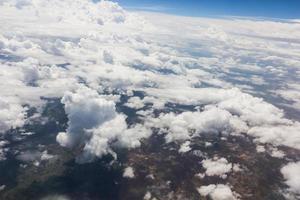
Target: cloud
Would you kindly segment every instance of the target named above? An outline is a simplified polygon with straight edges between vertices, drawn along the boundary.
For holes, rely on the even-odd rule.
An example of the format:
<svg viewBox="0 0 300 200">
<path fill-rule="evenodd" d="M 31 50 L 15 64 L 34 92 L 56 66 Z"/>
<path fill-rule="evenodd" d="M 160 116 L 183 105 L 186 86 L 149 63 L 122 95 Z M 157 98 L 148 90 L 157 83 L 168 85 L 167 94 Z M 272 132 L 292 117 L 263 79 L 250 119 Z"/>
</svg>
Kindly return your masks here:
<svg viewBox="0 0 300 200">
<path fill-rule="evenodd" d="M 78 1 L 79 0 L 71 1 L 68 0 L 63 2 L 54 0 L 50 2 L 45 1 L 17 0 L 13 0 L 11 1 L 7 1 L 3 4 L 9 7 L 15 7 L 21 10 L 26 10 L 33 9 L 36 13 L 35 12 L 36 17 L 47 16 L 48 18 L 52 11 L 55 17 L 57 22 L 62 21 L 73 21 L 92 22 L 96 24 L 103 25 L 103 22 L 112 22 L 119 23 L 124 22 L 126 18 L 126 14 L 124 10 L 116 3 L 111 2 L 107 1 L 99 1 L 98 3 L 94 3 L 88 0 Z M 67 6 L 70 8 L 64 12 L 62 8 Z M 76 9 L 78 10 L 75 14 L 71 12 Z M 50 6 L 50 9 L 46 7 L 43 6 Z"/>
<path fill-rule="evenodd" d="M 14 98 L 0 97 L 0 133 L 3 133 L 8 130 L 12 128 L 20 127 L 20 126 L 24 125 L 26 117 L 26 108 L 19 104 L 18 100 Z"/>
<path fill-rule="evenodd" d="M 145 106 L 143 101 L 138 97 L 131 97 L 125 105 L 132 108 L 139 109 Z"/>
<path fill-rule="evenodd" d="M 300 126 L 299 122 L 296 122 L 290 125 L 266 125 L 259 127 L 255 127 L 251 128 L 248 132 L 248 134 L 258 139 L 256 139 L 256 140 L 261 143 L 270 143 L 278 146 L 283 145 L 295 148 L 300 149 L 300 140 L 299 136 Z"/>
<path fill-rule="evenodd" d="M 216 176 L 225 177 L 226 179 L 226 174 L 230 172 L 231 172 L 233 165 L 230 163 L 224 158 L 219 158 L 221 159 L 215 158 L 213 159 L 207 159 L 202 161 L 202 165 L 206 170 L 205 174 L 208 176 Z"/>
<path fill-rule="evenodd" d="M 47 161 L 55 158 L 57 156 L 49 154 L 48 155 L 48 151 L 46 150 L 42 152 L 33 150 L 29 150 L 31 151 L 25 151 L 20 153 L 16 158 L 21 161 L 28 163 L 30 163 L 30 162 L 37 166 L 41 163 L 39 162 Z"/>
<path fill-rule="evenodd" d="M 286 181 L 284 182 L 290 187 L 290 191 L 291 191 L 297 194 L 300 194 L 300 162 L 293 162 L 289 163 L 281 168 L 281 172 Z"/>
<path fill-rule="evenodd" d="M 67 114 L 69 119 L 67 133 L 59 133 L 57 137 L 57 141 L 63 146 L 68 147 L 72 147 L 77 146 L 79 141 L 85 140 L 85 137 L 88 137 L 88 134 L 85 134 L 86 130 L 101 126 L 104 122 L 109 121 L 116 117 L 115 106 L 114 102 L 106 100 L 98 96 L 98 94 L 94 91 L 86 88 L 82 88 L 75 93 L 68 92 L 63 96 L 62 102 L 65 106 L 65 110 Z"/>
<path fill-rule="evenodd" d="M 51 98 L 62 98 L 69 121 L 67 132 L 57 134 L 57 141 L 62 145 L 69 148 L 80 147 L 83 153 L 77 159 L 86 162 L 108 153 L 114 154 L 113 148 L 120 147 L 134 148 L 140 145 L 140 139 L 148 137 L 151 133 L 150 129 L 154 127 L 166 132 L 166 142 L 191 140 L 196 136 L 206 133 L 220 133 L 224 135 L 245 133 L 256 138 L 257 143 L 270 143 L 277 146 L 283 145 L 300 149 L 300 142 L 298 138 L 299 123 L 297 118 L 287 115 L 283 106 L 284 100 L 293 101 L 291 105 L 295 112 L 298 107 L 297 84 L 291 85 L 287 80 L 298 83 L 299 67 L 299 24 L 248 19 L 223 19 L 193 18 L 140 12 L 139 15 L 126 11 L 115 3 L 108 1 L 101 1 L 96 4 L 87 0 L 46 1 L 38 0 L 33 1 L 27 0 L 23 1 L 13 0 L 0 2 L 0 62 L 1 66 L 0 73 L 0 128 L 3 133 L 11 128 L 22 127 L 26 122 L 26 105 L 37 108 L 41 113 L 46 102 L 44 97 Z M 125 94 L 131 97 L 126 105 L 140 110 L 138 114 L 143 114 L 142 123 L 127 127 L 125 114 L 116 112 L 115 103 L 120 96 Z M 153 112 L 164 110 L 167 103 L 187 105 L 202 108 L 197 111 L 185 111 L 178 113 L 171 110 L 160 114 L 156 120 Z M 133 90 L 145 93 L 145 98 L 132 96 Z M 151 109 L 143 110 L 144 104 L 152 105 Z"/>
<path fill-rule="evenodd" d="M 133 168 L 132 167 L 128 167 L 126 168 L 125 169 L 123 175 L 123 177 L 128 178 L 134 178 L 135 177 Z"/>
<path fill-rule="evenodd" d="M 191 142 L 189 141 L 187 141 L 182 144 L 181 145 L 179 149 L 179 153 L 185 153 L 191 150 L 192 148 L 190 146 Z"/>
<path fill-rule="evenodd" d="M 162 114 L 157 118 L 150 117 L 146 118 L 147 125 L 161 128 L 162 132 L 167 132 L 166 138 L 167 142 L 178 140 L 187 140 L 198 134 L 205 133 L 222 133 L 225 135 L 231 134 L 246 133 L 256 138 L 255 140 L 260 143 L 270 143 L 276 146 L 285 145 L 294 148 L 300 149 L 300 143 L 298 135 L 299 129 L 299 122 L 290 120 L 285 118 L 283 110 L 277 108 L 261 99 L 242 92 L 238 89 L 195 88 L 185 89 L 167 89 L 161 90 L 160 89 L 147 89 L 148 94 L 155 96 L 165 102 L 171 102 L 188 105 L 205 105 L 203 111 L 188 112 L 184 112 L 180 114 L 176 114 L 172 113 Z M 192 129 L 196 132 L 191 132 Z"/>
<path fill-rule="evenodd" d="M 295 109 L 300 110 L 300 84 L 298 83 L 288 83 L 280 89 L 278 89 L 272 92 L 274 92 L 276 96 L 277 95 L 288 101 L 290 103 L 286 103 L 287 106 Z"/>
<path fill-rule="evenodd" d="M 138 125 L 128 128 L 125 120 L 125 116 L 116 112 L 114 102 L 105 99 L 95 91 L 85 87 L 83 87 L 74 92 L 67 92 L 62 99 L 62 102 L 65 106 L 65 110 L 69 120 L 67 131 L 59 133 L 56 138 L 60 145 L 68 148 L 83 147 L 83 152 L 76 160 L 81 163 L 93 161 L 95 157 L 100 157 L 109 153 L 115 155 L 112 149 L 114 145 L 123 147 L 132 148 L 138 147 L 140 144 L 140 139 L 149 136 L 150 132 L 143 127 Z"/>
<path fill-rule="evenodd" d="M 213 200 L 235 200 L 237 199 L 232 191 L 229 186 L 221 184 L 216 185 L 212 184 L 211 185 L 203 186 L 202 185 L 199 189 L 198 187 L 198 192 L 199 192 L 201 196 L 208 196 Z"/>
<path fill-rule="evenodd" d="M 147 191 L 143 199 L 146 200 L 150 200 L 152 195 L 151 194 L 149 191 Z"/>
<path fill-rule="evenodd" d="M 231 115 L 228 111 L 214 107 L 207 107 L 207 109 L 202 112 L 184 112 L 177 115 L 173 113 L 162 114 L 157 118 L 148 118 L 146 122 L 146 126 L 161 128 L 161 131 L 167 133 L 166 138 L 165 136 L 167 142 L 171 142 L 175 140 L 186 140 L 203 133 L 217 134 L 220 132 L 226 135 L 235 130 L 239 128 L 238 126 L 244 126 L 243 122 L 237 118 Z"/>
</svg>

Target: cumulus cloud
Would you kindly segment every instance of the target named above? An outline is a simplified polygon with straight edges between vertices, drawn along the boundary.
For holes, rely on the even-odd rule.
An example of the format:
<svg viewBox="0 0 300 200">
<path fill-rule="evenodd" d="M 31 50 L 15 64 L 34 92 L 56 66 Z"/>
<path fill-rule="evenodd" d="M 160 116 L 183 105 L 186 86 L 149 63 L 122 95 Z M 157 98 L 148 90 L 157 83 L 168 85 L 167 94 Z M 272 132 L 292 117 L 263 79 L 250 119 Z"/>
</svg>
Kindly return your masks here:
<svg viewBox="0 0 300 200">
<path fill-rule="evenodd" d="M 148 190 L 143 199 L 146 200 L 150 200 L 152 195 L 151 194 Z"/>
<path fill-rule="evenodd" d="M 18 101 L 14 99 L 12 99 L 0 97 L 0 133 L 3 133 L 8 130 L 12 128 L 20 127 L 20 126 L 24 125 L 26 116 L 26 108 L 25 108 L 21 105 L 20 105 Z"/>
<path fill-rule="evenodd" d="M 293 162 L 289 163 L 281 168 L 281 172 L 286 181 L 284 182 L 290 187 L 290 191 L 291 191 L 299 195 L 300 193 L 300 162 Z"/>
<path fill-rule="evenodd" d="M 299 136 L 300 126 L 299 122 L 296 122 L 290 125 L 266 125 L 258 127 L 257 126 L 252 128 L 248 131 L 248 134 L 257 138 L 256 140 L 262 143 L 271 143 L 275 145 L 284 145 L 295 148 L 300 149 L 300 140 Z"/>
<path fill-rule="evenodd" d="M 189 139 L 202 133 L 207 133 L 216 134 L 220 132 L 226 135 L 235 130 L 240 128 L 245 124 L 237 118 L 231 115 L 228 111 L 214 107 L 207 107 L 207 109 L 202 112 L 184 112 L 180 114 L 176 114 L 172 113 L 162 114 L 157 118 L 150 118 L 146 124 L 149 126 L 161 128 L 161 131 L 167 132 L 166 141 L 169 142 L 176 140 L 185 140 Z"/>
<path fill-rule="evenodd" d="M 236 88 L 229 89 L 207 88 L 173 88 L 171 89 L 160 90 L 156 89 L 147 89 L 148 93 L 150 94 L 172 102 L 191 105 L 215 104 L 219 107 L 225 109 L 233 114 L 241 116 L 242 119 L 248 122 L 252 125 L 258 125 L 266 123 L 279 123 L 284 122 L 283 115 L 284 115 L 283 111 L 268 103 L 264 101 L 260 98 L 257 98 L 243 92 Z M 269 117 L 267 119 L 264 115 L 268 113 Z"/>
<path fill-rule="evenodd" d="M 287 104 L 288 107 L 292 106 L 295 109 L 300 110 L 300 85 L 297 81 L 297 83 L 293 83 L 289 82 L 289 83 L 285 85 L 280 89 L 273 91 L 275 94 L 292 103 Z"/>
<path fill-rule="evenodd" d="M 140 99 L 142 98 L 136 97 L 131 97 L 125 105 L 132 108 L 139 109 L 144 107 L 144 102 Z"/>
<path fill-rule="evenodd" d="M 206 169 L 205 174 L 208 176 L 219 176 L 223 178 L 226 178 L 227 176 L 226 174 L 230 172 L 231 172 L 233 165 L 230 163 L 224 158 L 219 158 L 221 159 L 215 158 L 213 159 L 207 159 L 202 161 L 202 166 Z"/>
<path fill-rule="evenodd" d="M 208 196 L 213 200 L 235 200 L 237 199 L 229 186 L 221 184 L 216 185 L 212 184 L 205 186 L 200 186 L 202 187 L 198 188 L 198 191 L 201 196 Z"/>
<path fill-rule="evenodd" d="M 283 110 L 277 108 L 261 99 L 242 92 L 238 89 L 196 88 L 192 88 L 183 90 L 167 89 L 163 90 L 153 89 L 147 89 L 148 93 L 167 101 L 182 104 L 195 105 L 205 105 L 203 111 L 185 112 L 178 114 L 170 113 L 166 114 L 162 114 L 157 118 L 149 117 L 148 122 L 150 126 L 158 127 L 163 130 L 169 130 L 166 139 L 168 142 L 176 140 L 186 140 L 200 133 L 219 133 L 228 134 L 245 133 L 255 137 L 257 142 L 264 143 L 270 143 L 277 146 L 284 145 L 294 148 L 299 148 L 300 143 L 298 134 L 299 132 L 299 122 L 291 120 L 285 118 Z M 195 130 L 194 134 L 191 130 Z"/>
<path fill-rule="evenodd" d="M 128 128 L 125 120 L 125 116 L 116 112 L 114 102 L 105 99 L 95 91 L 85 87 L 83 87 L 75 92 L 67 92 L 62 99 L 62 102 L 65 106 L 65 110 L 69 120 L 68 123 L 68 127 L 66 132 L 62 132 L 58 134 L 56 139 L 62 146 L 70 148 L 79 147 L 83 146 L 83 152 L 78 158 L 78 162 L 87 162 L 91 161 L 96 157 L 101 157 L 101 156 L 109 153 L 114 154 L 114 153 L 111 147 L 115 145 L 131 148 L 138 147 L 140 144 L 140 139 L 149 136 L 150 132 L 140 125 L 135 125 L 134 127 Z"/>
<path fill-rule="evenodd" d="M 84 137 L 89 137 L 85 135 L 85 131 L 101 125 L 105 122 L 111 120 L 116 117 L 115 106 L 114 102 L 99 98 L 97 92 L 89 89 L 81 89 L 75 93 L 67 92 L 62 99 L 62 102 L 65 106 L 65 110 L 67 114 L 69 119 L 67 133 L 59 133 L 57 137 L 57 141 L 63 146 L 68 147 L 72 147 L 77 146 L 79 142 L 85 139 Z"/>
<path fill-rule="evenodd" d="M 187 142 L 182 143 L 179 149 L 179 153 L 185 153 L 191 150 L 192 148 L 190 146 L 191 142 L 189 141 L 185 141 Z"/>
<path fill-rule="evenodd" d="M 128 167 L 126 168 L 125 169 L 123 175 L 123 177 L 128 178 L 134 178 L 135 177 L 133 168 L 132 167 Z"/>
</svg>

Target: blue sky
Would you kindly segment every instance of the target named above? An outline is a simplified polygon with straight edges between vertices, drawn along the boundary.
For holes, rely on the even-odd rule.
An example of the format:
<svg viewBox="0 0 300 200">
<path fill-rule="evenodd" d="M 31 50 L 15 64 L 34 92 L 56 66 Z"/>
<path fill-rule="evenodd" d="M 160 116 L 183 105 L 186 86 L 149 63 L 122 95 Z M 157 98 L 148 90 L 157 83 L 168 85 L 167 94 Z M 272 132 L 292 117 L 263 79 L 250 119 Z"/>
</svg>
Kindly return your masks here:
<svg viewBox="0 0 300 200">
<path fill-rule="evenodd" d="M 115 0 L 122 6 L 130 9 L 139 10 L 144 10 L 162 12 L 180 15 L 195 16 L 240 16 L 263 17 L 271 18 L 294 19 L 300 19 L 300 0 Z"/>
</svg>

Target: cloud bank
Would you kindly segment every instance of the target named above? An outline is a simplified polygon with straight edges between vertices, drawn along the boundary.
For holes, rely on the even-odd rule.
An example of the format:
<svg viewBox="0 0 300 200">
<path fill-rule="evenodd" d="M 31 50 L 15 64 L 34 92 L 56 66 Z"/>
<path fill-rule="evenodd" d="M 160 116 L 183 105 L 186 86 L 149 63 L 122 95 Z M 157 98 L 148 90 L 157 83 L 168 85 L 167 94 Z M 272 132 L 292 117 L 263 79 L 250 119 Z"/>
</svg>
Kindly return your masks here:
<svg viewBox="0 0 300 200">
<path fill-rule="evenodd" d="M 139 146 L 142 139 L 151 136 L 151 128 L 157 128 L 160 133 L 165 133 L 166 142 L 177 142 L 181 144 L 181 153 L 188 152 L 190 148 L 188 142 L 203 134 L 241 135 L 246 134 L 255 138 L 255 142 L 261 145 L 268 144 L 300 149 L 299 101 L 300 73 L 300 40 L 299 23 L 264 21 L 252 19 L 226 19 L 192 18 L 149 13 L 133 13 L 126 11 L 115 3 L 108 1 L 101 1 L 97 3 L 87 0 L 46 1 L 42 0 L 1 0 L 0 5 L 0 128 L 1 135 L 12 128 L 21 127 L 29 121 L 26 114 L 28 107 L 33 107 L 42 112 L 47 98 L 61 98 L 69 120 L 67 131 L 57 134 L 57 140 L 61 146 L 72 149 L 79 148 L 82 153 L 77 157 L 78 162 L 89 162 L 108 153 L 115 155 L 114 148 L 134 148 Z M 120 94 L 130 97 L 125 106 L 138 110 L 139 123 L 129 126 L 126 122 L 127 115 L 116 111 L 116 103 Z M 168 108 L 168 104 L 191 106 L 193 110 L 183 110 L 178 112 Z M 211 186 L 212 190 L 207 195 L 217 198 L 213 191 L 219 186 Z M 222 185 L 221 190 L 230 195 L 229 188 Z M 137 97 L 133 95 L 137 90 L 145 97 Z"/>
</svg>

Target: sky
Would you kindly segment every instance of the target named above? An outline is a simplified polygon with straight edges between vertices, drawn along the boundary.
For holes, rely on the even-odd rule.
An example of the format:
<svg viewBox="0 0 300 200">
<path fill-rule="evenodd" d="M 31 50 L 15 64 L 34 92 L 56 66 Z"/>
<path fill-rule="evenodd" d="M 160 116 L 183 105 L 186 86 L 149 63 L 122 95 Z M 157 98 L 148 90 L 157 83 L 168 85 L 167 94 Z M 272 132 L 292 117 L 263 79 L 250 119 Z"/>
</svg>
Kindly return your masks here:
<svg viewBox="0 0 300 200">
<path fill-rule="evenodd" d="M 293 19 L 300 19 L 300 0 L 175 0 L 115 0 L 122 6 L 129 9 L 138 10 L 143 10 L 161 12 L 174 14 L 178 15 L 195 16 L 242 16 L 261 17 L 270 18 Z"/>
</svg>

